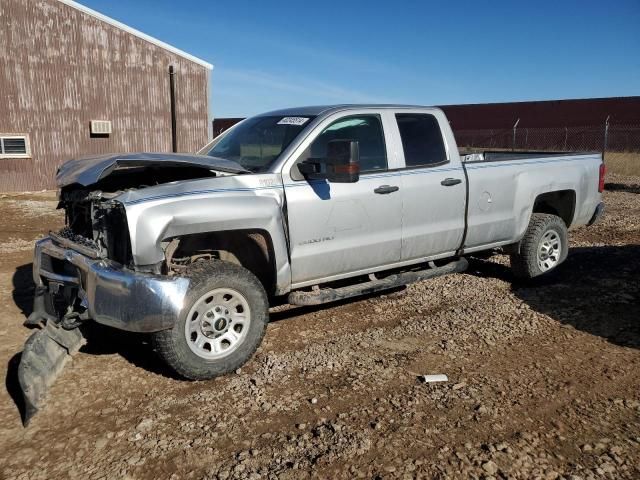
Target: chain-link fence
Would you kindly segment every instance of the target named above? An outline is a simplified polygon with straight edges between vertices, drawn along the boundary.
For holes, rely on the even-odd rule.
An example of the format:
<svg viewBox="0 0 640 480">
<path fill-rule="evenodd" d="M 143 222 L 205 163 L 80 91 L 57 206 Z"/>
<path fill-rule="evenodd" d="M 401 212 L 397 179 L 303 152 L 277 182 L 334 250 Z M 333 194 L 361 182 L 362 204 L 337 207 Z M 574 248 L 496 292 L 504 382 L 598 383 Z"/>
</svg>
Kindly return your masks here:
<svg viewBox="0 0 640 480">
<path fill-rule="evenodd" d="M 478 149 L 540 150 L 555 151 L 601 151 L 624 152 L 640 152 L 640 125 L 610 125 L 606 124 L 599 126 L 570 127 L 550 128 L 530 128 L 517 125 L 509 129 L 453 130 L 459 147 Z"/>
</svg>

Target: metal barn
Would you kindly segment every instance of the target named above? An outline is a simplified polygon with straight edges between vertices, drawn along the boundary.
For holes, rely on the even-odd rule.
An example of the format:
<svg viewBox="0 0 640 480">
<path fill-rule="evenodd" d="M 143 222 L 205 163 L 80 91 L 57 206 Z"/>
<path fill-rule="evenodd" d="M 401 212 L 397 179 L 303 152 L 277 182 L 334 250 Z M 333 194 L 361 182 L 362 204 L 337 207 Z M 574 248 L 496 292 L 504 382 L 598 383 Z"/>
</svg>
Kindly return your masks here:
<svg viewBox="0 0 640 480">
<path fill-rule="evenodd" d="M 1 0 L 0 5 L 0 129 L 0 191 L 20 191 L 53 188 L 56 169 L 65 160 L 83 155 L 138 151 L 170 151 L 193 152 L 205 144 L 212 134 L 209 111 L 211 64 L 70 0 Z"/>
</svg>

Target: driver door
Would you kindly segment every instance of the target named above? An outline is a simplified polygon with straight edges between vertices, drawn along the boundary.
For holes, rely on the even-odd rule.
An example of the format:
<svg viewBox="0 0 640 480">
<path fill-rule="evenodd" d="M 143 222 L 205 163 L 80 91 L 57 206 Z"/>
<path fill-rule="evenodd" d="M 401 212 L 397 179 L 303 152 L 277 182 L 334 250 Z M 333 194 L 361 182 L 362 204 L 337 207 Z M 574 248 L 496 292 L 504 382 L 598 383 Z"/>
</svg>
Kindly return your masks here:
<svg viewBox="0 0 640 480">
<path fill-rule="evenodd" d="M 290 240 L 292 283 L 294 288 L 372 271 L 401 260 L 401 220 L 402 206 L 400 188 L 401 177 L 388 171 L 395 166 L 396 159 L 387 147 L 393 140 L 385 133 L 393 130 L 384 126 L 389 120 L 381 112 L 367 111 L 353 112 L 332 115 L 316 128 L 317 133 L 303 142 L 284 168 L 283 175 Z M 326 157 L 328 141 L 337 139 L 358 141 L 360 156 L 360 179 L 354 183 L 331 183 L 325 180 L 305 180 L 297 169 L 297 163 L 308 158 Z"/>
</svg>

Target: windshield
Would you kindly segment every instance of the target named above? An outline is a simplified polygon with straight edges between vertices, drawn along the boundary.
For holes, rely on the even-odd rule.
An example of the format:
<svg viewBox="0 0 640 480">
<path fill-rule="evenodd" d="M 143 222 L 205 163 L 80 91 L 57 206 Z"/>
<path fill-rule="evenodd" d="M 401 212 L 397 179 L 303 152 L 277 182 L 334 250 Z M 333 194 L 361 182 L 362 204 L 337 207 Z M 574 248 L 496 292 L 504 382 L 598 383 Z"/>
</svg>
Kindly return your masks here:
<svg viewBox="0 0 640 480">
<path fill-rule="evenodd" d="M 234 161 L 251 172 L 265 172 L 309 122 L 313 117 L 279 116 L 261 116 L 248 119 L 225 135 L 208 150 L 207 155 Z"/>
</svg>

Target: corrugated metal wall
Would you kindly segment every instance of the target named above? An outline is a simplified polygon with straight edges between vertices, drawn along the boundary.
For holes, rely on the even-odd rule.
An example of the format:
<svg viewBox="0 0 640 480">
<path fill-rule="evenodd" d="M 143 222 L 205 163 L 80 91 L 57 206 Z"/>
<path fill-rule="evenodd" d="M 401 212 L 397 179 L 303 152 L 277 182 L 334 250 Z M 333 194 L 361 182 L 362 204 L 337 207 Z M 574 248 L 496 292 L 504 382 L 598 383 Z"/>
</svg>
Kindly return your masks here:
<svg viewBox="0 0 640 480">
<path fill-rule="evenodd" d="M 178 150 L 187 152 L 196 150 L 206 143 L 208 132 L 207 97 L 208 69 L 200 65 L 55 0 L 0 0 L 0 134 L 28 134 L 31 147 L 31 159 L 14 159 L 0 158 L 0 191 L 18 191 L 53 188 L 56 168 L 67 159 L 87 154 L 140 151 L 171 151 L 171 134 L 168 66 L 173 64 L 176 71 L 176 97 Z M 112 120 L 113 133 L 107 137 L 90 137 L 89 125 L 91 119 Z"/>
</svg>

